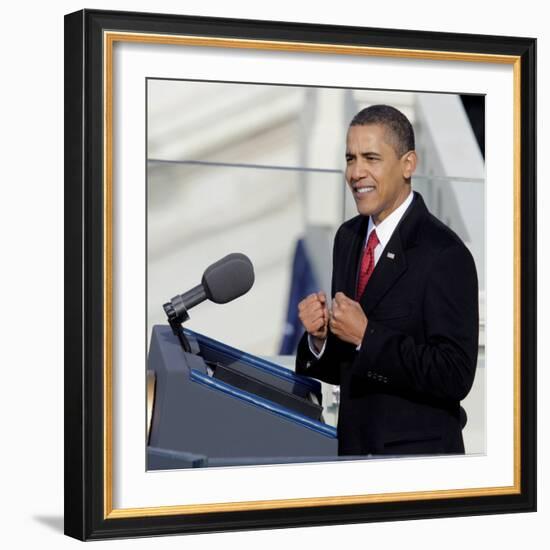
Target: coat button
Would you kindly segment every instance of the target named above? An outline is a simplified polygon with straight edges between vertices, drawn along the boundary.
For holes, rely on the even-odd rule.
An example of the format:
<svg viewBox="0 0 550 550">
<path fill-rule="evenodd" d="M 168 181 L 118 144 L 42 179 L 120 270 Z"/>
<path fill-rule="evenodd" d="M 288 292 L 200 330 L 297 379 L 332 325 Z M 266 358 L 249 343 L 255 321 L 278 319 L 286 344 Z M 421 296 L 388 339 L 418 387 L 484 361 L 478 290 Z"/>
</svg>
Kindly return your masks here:
<svg viewBox="0 0 550 550">
<path fill-rule="evenodd" d="M 367 372 L 367 377 L 371 378 L 372 376 L 372 372 L 370 371 Z"/>
</svg>

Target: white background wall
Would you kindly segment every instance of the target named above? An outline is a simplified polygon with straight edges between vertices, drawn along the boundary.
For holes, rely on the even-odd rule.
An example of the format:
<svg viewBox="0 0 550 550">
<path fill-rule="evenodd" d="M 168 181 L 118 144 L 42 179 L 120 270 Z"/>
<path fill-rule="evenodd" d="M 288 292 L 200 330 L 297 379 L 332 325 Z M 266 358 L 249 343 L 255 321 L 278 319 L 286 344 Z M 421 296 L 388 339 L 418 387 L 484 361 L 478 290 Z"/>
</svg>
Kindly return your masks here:
<svg viewBox="0 0 550 550">
<path fill-rule="evenodd" d="M 191 0 L 181 2 L 133 0 L 83 3 L 65 0 L 56 3 L 20 2 L 4 6 L 1 38 L 2 78 L 0 89 L 0 138 L 2 145 L 0 219 L 2 239 L 2 262 L 0 291 L 2 354 L 0 485 L 1 540 L 3 548 L 76 548 L 77 542 L 62 536 L 63 431 L 62 427 L 63 337 L 63 219 L 62 117 L 63 113 L 63 15 L 83 7 L 304 22 L 538 37 L 539 159 L 550 149 L 549 126 L 542 128 L 541 120 L 547 118 L 549 65 L 550 35 L 540 1 L 490 3 L 468 0 L 445 5 L 434 1 L 375 3 L 342 0 L 328 3 L 281 0 L 274 2 Z M 548 543 L 550 512 L 550 488 L 542 468 L 549 456 L 548 403 L 544 401 L 548 377 L 543 367 L 548 364 L 550 350 L 547 336 L 549 326 L 547 286 L 539 285 L 539 513 L 510 515 L 252 532 L 110 542 L 108 547 L 157 548 L 275 548 L 303 546 L 328 549 L 347 543 L 373 548 L 498 548 L 546 548 Z M 548 280 L 550 249 L 544 246 L 550 232 L 548 211 L 550 198 L 548 165 L 539 163 L 539 281 Z M 32 340 L 27 329 L 27 314 L 36 312 L 37 331 Z"/>
</svg>

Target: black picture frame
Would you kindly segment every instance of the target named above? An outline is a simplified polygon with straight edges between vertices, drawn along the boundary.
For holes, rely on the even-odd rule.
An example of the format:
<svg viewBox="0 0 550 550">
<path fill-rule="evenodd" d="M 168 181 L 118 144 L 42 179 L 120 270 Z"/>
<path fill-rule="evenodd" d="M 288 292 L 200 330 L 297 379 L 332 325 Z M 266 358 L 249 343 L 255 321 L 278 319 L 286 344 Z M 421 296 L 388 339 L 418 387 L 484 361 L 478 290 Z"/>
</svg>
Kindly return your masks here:
<svg viewBox="0 0 550 550">
<path fill-rule="evenodd" d="M 536 95 L 536 39 L 526 38 L 443 33 L 183 16 L 158 14 L 84 10 L 65 16 L 65 534 L 83 540 L 299 526 L 326 525 L 374 521 L 536 511 Z M 518 478 L 513 490 L 470 496 L 408 499 L 361 503 L 318 504 L 260 509 L 238 509 L 178 514 L 114 514 L 111 505 L 112 480 L 108 471 L 109 440 L 105 435 L 106 405 L 112 397 L 105 382 L 105 348 L 106 312 L 109 280 L 105 278 L 106 249 L 111 212 L 105 205 L 105 143 L 104 98 L 105 73 L 104 56 L 106 31 L 177 36 L 181 35 L 232 40 L 237 39 L 331 46 L 393 49 L 430 55 L 473 54 L 483 56 L 510 56 L 518 71 L 520 128 L 517 138 L 519 238 L 519 310 L 516 318 L 519 324 L 518 383 Z"/>
</svg>

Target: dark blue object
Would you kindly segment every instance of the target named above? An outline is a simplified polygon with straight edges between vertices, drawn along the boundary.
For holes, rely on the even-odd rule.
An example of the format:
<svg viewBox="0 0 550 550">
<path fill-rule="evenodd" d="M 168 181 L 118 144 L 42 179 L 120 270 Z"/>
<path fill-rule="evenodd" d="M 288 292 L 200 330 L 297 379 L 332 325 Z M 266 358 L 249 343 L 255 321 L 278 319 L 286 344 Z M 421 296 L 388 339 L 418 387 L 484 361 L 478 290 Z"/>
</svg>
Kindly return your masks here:
<svg viewBox="0 0 550 550">
<path fill-rule="evenodd" d="M 289 296 L 286 322 L 280 347 L 279 354 L 284 355 L 292 355 L 296 353 L 298 343 L 303 333 L 303 328 L 298 316 L 298 306 L 299 302 L 310 294 L 314 293 L 319 291 L 319 286 L 303 239 L 299 239 L 296 244 L 292 270 L 292 277 Z"/>
</svg>

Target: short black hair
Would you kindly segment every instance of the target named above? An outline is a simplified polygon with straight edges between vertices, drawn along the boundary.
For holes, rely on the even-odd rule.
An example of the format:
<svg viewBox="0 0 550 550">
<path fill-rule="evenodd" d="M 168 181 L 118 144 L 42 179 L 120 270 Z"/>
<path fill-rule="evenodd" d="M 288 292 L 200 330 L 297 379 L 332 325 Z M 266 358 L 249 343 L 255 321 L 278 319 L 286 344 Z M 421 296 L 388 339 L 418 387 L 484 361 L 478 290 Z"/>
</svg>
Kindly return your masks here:
<svg viewBox="0 0 550 550">
<path fill-rule="evenodd" d="M 415 140 L 413 127 L 407 117 L 400 110 L 388 105 L 373 105 L 359 111 L 352 119 L 350 126 L 376 124 L 384 126 L 389 132 L 388 139 L 399 157 L 403 155 L 407 152 L 415 149 Z"/>
</svg>

